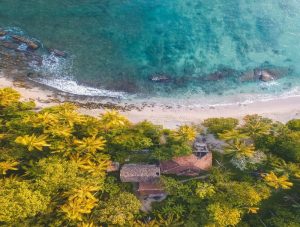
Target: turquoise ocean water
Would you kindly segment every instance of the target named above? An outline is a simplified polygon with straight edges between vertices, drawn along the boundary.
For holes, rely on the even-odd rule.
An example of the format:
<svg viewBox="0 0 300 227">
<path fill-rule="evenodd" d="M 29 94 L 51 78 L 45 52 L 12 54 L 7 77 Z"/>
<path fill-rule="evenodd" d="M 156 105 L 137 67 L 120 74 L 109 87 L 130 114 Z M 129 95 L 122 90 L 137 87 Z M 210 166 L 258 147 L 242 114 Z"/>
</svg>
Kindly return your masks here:
<svg viewBox="0 0 300 227">
<path fill-rule="evenodd" d="M 183 99 L 202 100 L 232 97 L 243 97 L 247 99 L 268 98 L 289 95 L 300 95 L 300 2 L 295 0 L 190 0 L 27 0 L 0 0 L 0 28 L 37 40 L 44 51 L 39 52 L 43 59 L 43 64 L 32 68 L 40 73 L 41 77 L 35 80 L 65 91 L 82 95 L 124 97 L 128 96 Z M 241 82 L 239 78 L 246 72 L 257 68 L 279 68 L 285 71 L 285 76 L 278 80 L 266 83 L 259 81 Z M 67 58 L 59 58 L 47 53 L 46 48 L 54 48 L 67 52 Z M 162 83 L 152 82 L 150 78 L 162 75 L 170 80 Z"/>
</svg>

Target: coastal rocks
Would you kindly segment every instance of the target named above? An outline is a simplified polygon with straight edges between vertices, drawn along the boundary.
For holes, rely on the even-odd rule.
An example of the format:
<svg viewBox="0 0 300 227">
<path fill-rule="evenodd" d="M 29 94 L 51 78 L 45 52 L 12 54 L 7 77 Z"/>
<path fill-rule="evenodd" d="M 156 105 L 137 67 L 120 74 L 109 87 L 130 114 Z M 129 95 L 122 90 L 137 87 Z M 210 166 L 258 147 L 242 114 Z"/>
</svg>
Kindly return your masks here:
<svg viewBox="0 0 300 227">
<path fill-rule="evenodd" d="M 4 31 L 0 30 L 0 37 L 3 36 L 4 36 L 8 33 L 5 31 Z"/>
<path fill-rule="evenodd" d="M 234 76 L 236 73 L 236 71 L 232 69 L 228 68 L 225 68 L 214 72 L 207 75 L 202 79 L 205 81 L 217 81 L 222 80 L 229 77 Z"/>
<path fill-rule="evenodd" d="M 1 42 L 0 45 L 6 48 L 6 49 L 10 49 L 13 50 L 18 51 L 18 45 L 14 43 L 8 42 Z"/>
<path fill-rule="evenodd" d="M 67 57 L 67 53 L 66 52 L 55 49 L 49 49 L 49 52 L 54 55 L 58 57 L 62 57 L 63 58 Z"/>
<path fill-rule="evenodd" d="M 263 81 L 264 82 L 269 82 L 275 80 L 274 75 L 273 75 L 269 72 L 265 70 L 260 70 L 258 74 L 259 78 L 259 80 Z"/>
<path fill-rule="evenodd" d="M 27 77 L 32 79 L 36 78 L 40 78 L 41 77 L 38 73 L 34 72 L 28 72 L 27 75 Z"/>
<path fill-rule="evenodd" d="M 15 41 L 26 44 L 30 49 L 35 50 L 39 48 L 39 45 L 35 43 L 35 42 L 24 37 L 19 36 L 15 35 L 12 36 L 12 37 Z"/>
<path fill-rule="evenodd" d="M 258 68 L 256 69 L 247 71 L 242 74 L 239 79 L 240 79 L 240 82 L 248 82 L 259 81 L 268 82 L 276 80 L 281 78 L 289 74 L 290 73 L 290 69 L 286 68 L 264 68 L 262 69 Z"/>
<path fill-rule="evenodd" d="M 244 72 L 239 79 L 241 83 L 242 82 L 245 82 L 254 81 L 259 79 L 255 73 L 254 70 L 251 70 Z"/>
</svg>

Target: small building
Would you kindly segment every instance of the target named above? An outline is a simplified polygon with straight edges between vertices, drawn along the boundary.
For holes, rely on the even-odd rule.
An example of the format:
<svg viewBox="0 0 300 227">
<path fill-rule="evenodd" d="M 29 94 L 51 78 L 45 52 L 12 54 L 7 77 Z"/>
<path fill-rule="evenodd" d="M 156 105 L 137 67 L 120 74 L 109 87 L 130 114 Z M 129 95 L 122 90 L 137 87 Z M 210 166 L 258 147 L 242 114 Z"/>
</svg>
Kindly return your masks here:
<svg viewBox="0 0 300 227">
<path fill-rule="evenodd" d="M 148 183 L 157 181 L 159 179 L 160 175 L 160 167 L 156 165 L 138 164 L 126 164 L 122 166 L 120 173 L 120 178 L 122 182 L 148 182 Z"/>
<path fill-rule="evenodd" d="M 155 198 L 160 198 L 164 196 L 165 196 L 165 192 L 163 187 L 162 186 L 159 182 L 149 183 L 145 182 L 141 182 L 140 181 L 139 186 L 137 191 L 140 196 Z"/>
<path fill-rule="evenodd" d="M 209 150 L 206 143 L 200 142 L 195 142 L 193 148 L 194 146 L 194 149 L 193 154 L 197 156 L 199 158 L 201 158 L 205 156 L 209 153 L 211 152 Z"/>
<path fill-rule="evenodd" d="M 171 160 L 166 161 L 162 161 L 160 164 L 161 172 L 163 174 L 170 174 L 188 176 L 196 176 L 200 174 L 202 172 L 208 171 L 212 166 L 212 154 L 208 149 L 205 143 L 200 143 L 198 142 L 194 144 L 195 151 L 190 155 L 178 157 L 176 157 Z"/>
</svg>

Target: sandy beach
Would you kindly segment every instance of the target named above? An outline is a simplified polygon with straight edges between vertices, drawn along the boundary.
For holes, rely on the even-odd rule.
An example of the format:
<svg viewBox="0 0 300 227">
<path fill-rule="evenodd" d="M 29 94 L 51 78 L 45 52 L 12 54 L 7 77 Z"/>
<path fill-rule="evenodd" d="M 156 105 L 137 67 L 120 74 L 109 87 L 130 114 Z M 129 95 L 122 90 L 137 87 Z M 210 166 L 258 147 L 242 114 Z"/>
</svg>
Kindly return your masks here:
<svg viewBox="0 0 300 227">
<path fill-rule="evenodd" d="M 144 120 L 148 120 L 156 124 L 160 124 L 168 128 L 174 128 L 182 124 L 198 123 L 205 119 L 212 117 L 232 117 L 241 119 L 248 114 L 258 114 L 282 122 L 286 122 L 294 118 L 300 118 L 300 97 L 290 97 L 286 98 L 282 98 L 266 101 L 259 101 L 248 104 L 234 104 L 223 106 L 218 106 L 196 107 L 192 108 L 183 106 L 168 108 L 162 106 L 144 107 L 142 110 L 134 109 L 126 111 L 119 111 L 133 122 L 139 122 Z M 21 93 L 23 100 L 35 100 L 38 109 L 55 105 L 61 102 L 68 101 L 68 99 L 62 96 L 60 96 L 54 91 L 25 82 L 21 82 L 5 77 L 3 73 L 0 76 L 0 87 L 12 87 Z M 79 112 L 89 115 L 96 116 L 106 110 L 103 108 L 79 108 Z"/>
</svg>

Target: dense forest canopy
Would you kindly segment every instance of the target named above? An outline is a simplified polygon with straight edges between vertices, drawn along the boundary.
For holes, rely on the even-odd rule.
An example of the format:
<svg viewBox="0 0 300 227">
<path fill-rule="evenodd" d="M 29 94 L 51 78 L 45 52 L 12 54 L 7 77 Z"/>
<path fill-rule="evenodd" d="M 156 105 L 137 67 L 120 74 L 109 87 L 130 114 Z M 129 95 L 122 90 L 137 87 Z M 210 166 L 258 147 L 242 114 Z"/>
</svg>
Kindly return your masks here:
<svg viewBox="0 0 300 227">
<path fill-rule="evenodd" d="M 79 114 L 75 105 L 68 103 L 40 110 L 36 110 L 34 102 L 20 102 L 20 94 L 10 88 L 0 89 L 0 225 L 7 226 L 181 226 L 280 226 L 297 227 L 300 222 L 300 119 L 292 120 L 285 124 L 256 115 L 246 116 L 242 122 L 231 118 L 213 118 L 205 120 L 202 125 L 182 126 L 175 130 L 164 129 L 147 121 L 134 124 L 115 111 L 108 111 L 97 118 Z M 161 176 L 161 182 L 169 196 L 164 201 L 153 204 L 152 211 L 147 213 L 140 211 L 141 203 L 135 195 L 131 184 L 120 182 L 118 173 L 107 173 L 107 169 L 113 161 L 118 161 L 122 166 L 129 157 L 131 162 L 156 164 L 163 160 L 167 160 L 173 157 L 191 154 L 193 141 L 199 133 L 204 134 L 212 134 L 224 143 L 221 150 L 213 150 L 214 161 L 213 168 L 202 178 L 183 179 L 177 176 Z M 139 152 L 145 149 L 149 152 Z"/>
</svg>

